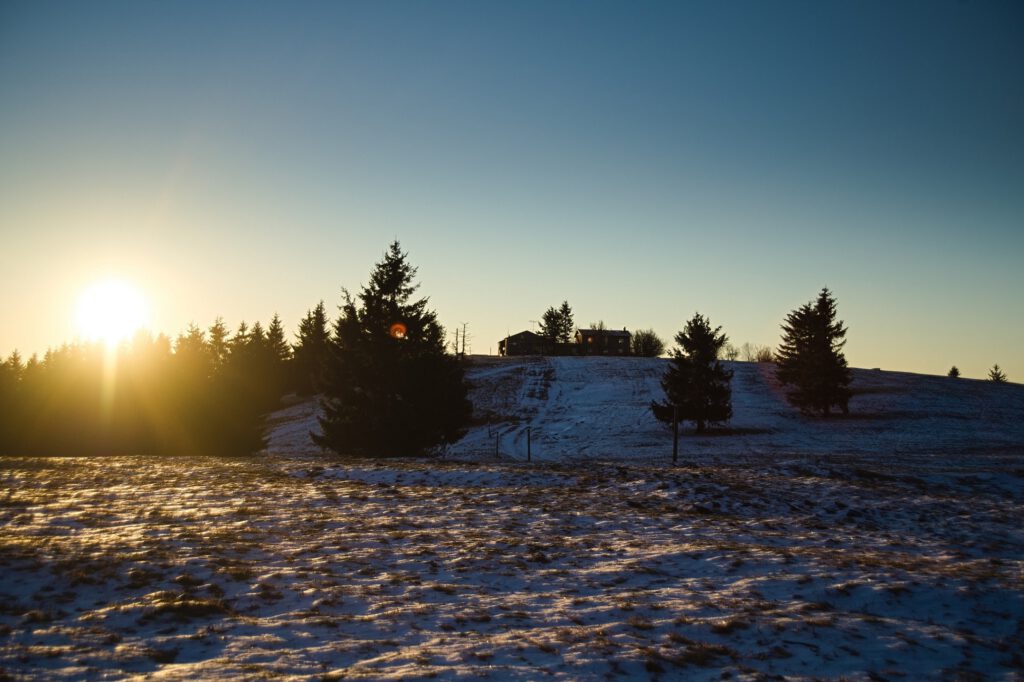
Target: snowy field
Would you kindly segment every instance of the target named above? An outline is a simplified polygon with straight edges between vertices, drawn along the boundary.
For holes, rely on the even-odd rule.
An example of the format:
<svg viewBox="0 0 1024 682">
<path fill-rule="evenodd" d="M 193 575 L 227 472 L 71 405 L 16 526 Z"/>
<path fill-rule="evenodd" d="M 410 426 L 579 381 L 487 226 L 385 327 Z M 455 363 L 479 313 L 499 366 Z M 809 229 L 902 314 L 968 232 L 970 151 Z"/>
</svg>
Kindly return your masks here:
<svg viewBox="0 0 1024 682">
<path fill-rule="evenodd" d="M 852 418 L 809 422 L 790 409 L 762 365 L 735 363 L 734 419 L 727 434 L 683 438 L 679 465 L 672 468 L 670 435 L 644 411 L 657 392 L 662 360 L 556 358 L 519 361 L 479 360 L 470 371 L 477 425 L 442 461 L 341 462 L 324 458 L 307 441 L 316 419 L 311 403 L 299 403 L 273 416 L 269 452 L 257 458 L 0 458 L 0 679 L 113 678 L 140 676 L 168 679 L 295 677 L 305 679 L 556 678 L 944 680 L 1021 679 L 1024 661 L 1024 386 L 858 370 Z M 525 462 L 527 426 L 534 462 Z"/>
</svg>

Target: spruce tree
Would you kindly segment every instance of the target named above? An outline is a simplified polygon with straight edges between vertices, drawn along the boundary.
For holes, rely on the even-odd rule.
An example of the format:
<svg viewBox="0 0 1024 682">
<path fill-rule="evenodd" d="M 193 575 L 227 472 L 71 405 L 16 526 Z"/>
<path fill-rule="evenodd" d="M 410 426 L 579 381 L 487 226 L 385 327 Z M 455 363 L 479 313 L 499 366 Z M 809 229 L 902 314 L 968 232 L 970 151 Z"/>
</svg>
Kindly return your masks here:
<svg viewBox="0 0 1024 682">
<path fill-rule="evenodd" d="M 307 311 L 306 317 L 300 321 L 297 336 L 298 342 L 294 345 L 292 382 L 295 389 L 300 395 L 309 395 L 315 392 L 320 381 L 329 352 L 330 336 L 324 302 L 320 301 L 314 309 Z"/>
<path fill-rule="evenodd" d="M 20 413 L 22 406 L 20 396 L 21 381 L 25 371 L 22 363 L 20 354 L 15 349 L 6 361 L 0 362 L 0 455 L 13 454 L 17 449 L 17 440 L 16 436 L 24 423 Z"/>
<path fill-rule="evenodd" d="M 229 354 L 233 355 L 239 353 L 248 346 L 250 338 L 250 332 L 248 324 L 242 319 L 234 335 L 229 342 Z"/>
<path fill-rule="evenodd" d="M 960 372 L 957 366 L 952 366 L 947 375 L 948 377 L 953 378 L 957 378 L 960 376 Z"/>
<path fill-rule="evenodd" d="M 546 353 L 554 353 L 557 347 L 562 328 L 562 318 L 558 310 L 554 307 L 549 307 L 543 314 L 541 320 L 539 334 L 545 339 L 547 348 Z"/>
<path fill-rule="evenodd" d="M 283 325 L 278 314 L 275 313 L 267 329 L 267 340 L 268 346 L 276 360 L 283 365 L 291 358 L 291 350 L 286 340 Z"/>
<path fill-rule="evenodd" d="M 998 364 L 996 364 L 990 369 L 988 377 L 992 381 L 998 383 L 1007 383 L 1007 378 L 1006 374 L 1002 371 Z"/>
<path fill-rule="evenodd" d="M 563 301 L 558 311 L 558 341 L 561 343 L 569 343 L 572 339 L 574 332 L 574 326 L 573 312 L 567 301 Z"/>
<path fill-rule="evenodd" d="M 662 379 L 661 383 L 666 399 L 664 403 L 652 402 L 651 406 L 655 417 L 664 422 L 672 423 L 674 409 L 679 421 L 695 421 L 697 433 L 704 432 L 708 424 L 728 421 L 732 415 L 730 383 L 733 373 L 723 367 L 718 357 L 727 340 L 720 327 L 712 329 L 708 319 L 697 313 L 675 337 L 677 347 L 672 351 L 673 358 Z"/>
<path fill-rule="evenodd" d="M 818 413 L 828 417 L 833 406 L 838 406 L 844 414 L 848 412 L 851 374 L 842 350 L 847 330 L 842 321 L 836 321 L 836 302 L 829 290 L 824 287 L 816 299 L 791 312 L 782 326 L 783 338 L 777 353 L 777 376 L 783 385 L 788 386 L 787 399 L 804 413 Z"/>
<path fill-rule="evenodd" d="M 460 364 L 445 351 L 444 331 L 433 312 L 427 309 L 427 298 L 414 300 L 416 271 L 396 240 L 371 274 L 370 279 L 355 299 L 345 290 L 341 314 L 334 327 L 331 351 L 324 374 L 320 424 L 323 435 L 313 435 L 316 443 L 341 455 L 380 457 L 418 455 L 460 438 L 471 413 Z"/>
<path fill-rule="evenodd" d="M 549 352 L 558 352 L 559 344 L 566 344 L 572 341 L 574 330 L 574 322 L 572 309 L 566 300 L 558 308 L 550 307 L 545 311 L 541 318 L 540 333 L 546 340 L 549 346 Z"/>
<path fill-rule="evenodd" d="M 219 371 L 223 366 L 227 359 L 230 348 L 229 332 L 224 322 L 222 317 L 218 316 L 208 330 L 208 346 L 212 364 L 215 371 Z"/>
</svg>

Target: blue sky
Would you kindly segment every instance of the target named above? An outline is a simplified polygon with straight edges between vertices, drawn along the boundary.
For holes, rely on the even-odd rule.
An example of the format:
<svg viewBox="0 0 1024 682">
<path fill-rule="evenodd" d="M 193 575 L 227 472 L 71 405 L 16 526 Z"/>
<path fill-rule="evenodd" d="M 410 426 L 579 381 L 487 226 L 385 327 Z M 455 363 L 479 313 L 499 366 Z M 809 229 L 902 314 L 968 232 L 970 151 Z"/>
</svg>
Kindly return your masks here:
<svg viewBox="0 0 1024 682">
<path fill-rule="evenodd" d="M 422 287 L 447 326 L 468 322 L 473 352 L 493 352 L 504 332 L 530 328 L 548 306 L 569 300 L 581 325 L 600 319 L 614 327 L 653 327 L 667 339 L 697 310 L 721 325 L 735 343 L 776 344 L 783 316 L 828 284 L 850 329 L 847 353 L 852 365 L 939 374 L 955 363 L 969 376 L 981 376 L 997 361 L 1015 381 L 1024 379 L 1024 21 L 1019 3 L 937 1 L 917 3 L 723 2 L 689 3 L 5 3 L 0 6 L 0 284 L 0 353 L 40 351 L 74 337 L 73 302 L 86 284 L 109 274 L 133 281 L 150 300 L 154 330 L 174 333 L 222 314 L 231 326 L 280 313 L 290 330 L 319 299 L 336 306 L 342 285 L 356 290 L 392 239 L 398 237 L 419 269 Z"/>
</svg>

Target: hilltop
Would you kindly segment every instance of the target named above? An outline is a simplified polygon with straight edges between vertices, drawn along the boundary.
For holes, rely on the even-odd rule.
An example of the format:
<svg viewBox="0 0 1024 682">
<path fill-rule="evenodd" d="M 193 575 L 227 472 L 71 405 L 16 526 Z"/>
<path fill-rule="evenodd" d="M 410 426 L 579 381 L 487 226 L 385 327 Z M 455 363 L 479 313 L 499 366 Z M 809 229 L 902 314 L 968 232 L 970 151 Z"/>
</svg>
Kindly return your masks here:
<svg viewBox="0 0 1024 682">
<path fill-rule="evenodd" d="M 726 427 L 698 437 L 687 424 L 680 446 L 681 457 L 703 461 L 720 457 L 795 455 L 898 455 L 925 460 L 932 457 L 1019 454 L 1024 447 L 1024 386 L 890 371 L 853 369 L 851 415 L 824 419 L 805 417 L 787 403 L 770 364 L 725 362 L 732 371 L 734 417 Z M 662 397 L 659 381 L 669 361 L 657 358 L 584 357 L 538 357 L 506 358 L 475 356 L 466 367 L 474 409 L 474 424 L 464 438 L 449 448 L 447 457 L 470 460 L 494 460 L 496 437 L 498 459 L 526 460 L 528 427 L 531 435 L 531 455 L 537 461 L 613 460 L 647 464 L 664 461 L 671 455 L 671 432 L 652 417 L 648 404 Z M 291 406 L 275 415 L 268 449 L 278 454 L 299 454 L 317 451 L 307 434 L 317 427 L 312 403 Z"/>
</svg>

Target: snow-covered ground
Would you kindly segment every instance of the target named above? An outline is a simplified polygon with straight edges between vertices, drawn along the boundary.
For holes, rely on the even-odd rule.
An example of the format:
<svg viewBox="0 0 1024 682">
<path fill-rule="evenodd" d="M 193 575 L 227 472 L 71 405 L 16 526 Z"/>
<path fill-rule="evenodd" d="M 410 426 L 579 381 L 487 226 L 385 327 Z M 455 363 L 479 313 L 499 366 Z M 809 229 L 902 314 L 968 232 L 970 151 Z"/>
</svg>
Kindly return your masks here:
<svg viewBox="0 0 1024 682">
<path fill-rule="evenodd" d="M 858 371 L 852 418 L 817 422 L 793 413 L 762 366 L 735 363 L 733 423 L 728 435 L 683 438 L 679 466 L 671 467 L 669 433 L 648 416 L 664 362 L 638 359 L 555 358 L 478 361 L 470 371 L 478 425 L 440 461 L 346 462 L 325 458 L 306 441 L 316 418 L 312 403 L 298 403 L 273 416 L 269 453 L 258 458 L 0 458 L 0 680 L 145 676 L 175 679 L 295 677 L 570 679 L 618 676 L 670 679 L 1019 679 L 1024 670 L 1024 387 L 883 372 Z M 526 426 L 531 427 L 533 462 L 525 462 Z"/>
<path fill-rule="evenodd" d="M 727 427 L 698 438 L 687 424 L 680 442 L 680 457 L 693 463 L 770 456 L 880 455 L 880 462 L 893 456 L 926 467 L 933 458 L 946 467 L 950 456 L 972 467 L 978 455 L 1020 455 L 1024 450 L 1024 385 L 1014 384 L 997 385 L 993 382 L 873 370 L 855 370 L 850 416 L 823 420 L 804 417 L 787 403 L 770 364 L 726 362 L 733 373 L 733 418 Z M 447 457 L 477 461 L 499 459 L 507 461 L 526 461 L 528 428 L 531 459 L 544 462 L 613 461 L 654 464 L 672 456 L 671 430 L 651 417 L 650 401 L 663 399 L 659 381 L 669 361 L 661 359 L 600 357 L 479 358 L 472 363 L 467 372 L 476 423 L 464 438 L 450 448 Z M 307 435 L 318 428 L 313 404 L 306 402 L 276 414 L 277 426 L 271 433 L 270 451 L 282 454 L 305 454 L 315 449 Z"/>
</svg>

